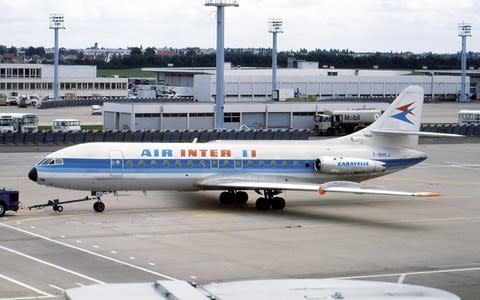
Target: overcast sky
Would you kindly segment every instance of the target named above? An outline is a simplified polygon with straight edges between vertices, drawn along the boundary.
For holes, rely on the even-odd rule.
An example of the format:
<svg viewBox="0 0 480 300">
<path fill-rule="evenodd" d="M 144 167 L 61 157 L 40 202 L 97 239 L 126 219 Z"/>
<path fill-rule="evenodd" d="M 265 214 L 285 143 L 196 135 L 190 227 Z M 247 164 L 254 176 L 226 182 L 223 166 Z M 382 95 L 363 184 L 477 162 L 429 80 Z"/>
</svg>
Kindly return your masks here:
<svg viewBox="0 0 480 300">
<path fill-rule="evenodd" d="M 370 51 L 401 51 L 445 53 L 455 53 L 462 46 L 457 33 L 457 23 L 464 21 L 472 24 L 472 35 L 467 44 L 468 50 L 480 52 L 480 5 L 478 0 L 238 0 L 239 8 L 226 8 L 225 47 L 271 47 L 271 36 L 268 32 L 267 22 L 269 18 L 283 18 L 285 32 L 278 37 L 279 50 L 316 49 L 348 49 L 359 52 Z M 179 48 L 188 47 L 215 48 L 216 18 L 216 8 L 204 6 L 205 0 L 4 0 L 0 0 L 2 32 L 0 43 L 7 46 L 40 46 L 51 47 L 53 43 L 53 32 L 47 28 L 49 13 L 64 13 L 66 30 L 60 32 L 60 45 L 67 48 L 86 48 L 97 42 L 100 47 L 123 48 L 135 46 L 172 47 Z"/>
</svg>

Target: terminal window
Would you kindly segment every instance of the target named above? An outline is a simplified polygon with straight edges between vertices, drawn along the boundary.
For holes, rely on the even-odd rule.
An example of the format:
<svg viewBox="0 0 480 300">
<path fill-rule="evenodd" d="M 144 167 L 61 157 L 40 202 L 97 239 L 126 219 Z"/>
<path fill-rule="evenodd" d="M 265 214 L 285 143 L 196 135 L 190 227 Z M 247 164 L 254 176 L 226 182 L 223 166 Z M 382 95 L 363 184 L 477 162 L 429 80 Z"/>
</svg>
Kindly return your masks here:
<svg viewBox="0 0 480 300">
<path fill-rule="evenodd" d="M 224 116 L 224 122 L 227 123 L 239 123 L 240 121 L 240 113 L 225 113 Z"/>
</svg>

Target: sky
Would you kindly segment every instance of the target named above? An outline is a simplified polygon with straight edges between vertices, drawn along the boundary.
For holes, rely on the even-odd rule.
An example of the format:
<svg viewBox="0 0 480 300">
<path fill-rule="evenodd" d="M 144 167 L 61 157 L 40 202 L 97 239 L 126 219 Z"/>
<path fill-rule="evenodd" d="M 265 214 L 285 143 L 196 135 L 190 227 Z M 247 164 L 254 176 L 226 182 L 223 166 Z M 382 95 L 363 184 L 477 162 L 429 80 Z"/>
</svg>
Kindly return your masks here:
<svg viewBox="0 0 480 300">
<path fill-rule="evenodd" d="M 416 53 L 430 52 L 437 53 L 455 53 L 462 47 L 457 28 L 458 23 L 465 22 L 472 24 L 472 37 L 468 39 L 467 46 L 468 51 L 480 52 L 480 5 L 477 0 L 238 0 L 239 7 L 226 7 L 225 12 L 225 48 L 269 48 L 272 44 L 272 38 L 268 31 L 268 20 L 272 18 L 282 18 L 284 32 L 278 35 L 278 50 L 319 49 L 347 49 L 357 52 L 397 52 L 410 51 Z M 189 47 L 216 48 L 216 8 L 204 6 L 205 0 L 0 0 L 2 33 L 0 37 L 0 45 L 11 46 L 53 47 L 53 31 L 48 28 L 48 18 L 51 13 L 64 13 L 66 29 L 60 31 L 60 46 L 67 48 L 86 48 L 98 43 L 99 47 L 112 48 L 143 47 L 165 47 L 182 48 Z"/>
</svg>

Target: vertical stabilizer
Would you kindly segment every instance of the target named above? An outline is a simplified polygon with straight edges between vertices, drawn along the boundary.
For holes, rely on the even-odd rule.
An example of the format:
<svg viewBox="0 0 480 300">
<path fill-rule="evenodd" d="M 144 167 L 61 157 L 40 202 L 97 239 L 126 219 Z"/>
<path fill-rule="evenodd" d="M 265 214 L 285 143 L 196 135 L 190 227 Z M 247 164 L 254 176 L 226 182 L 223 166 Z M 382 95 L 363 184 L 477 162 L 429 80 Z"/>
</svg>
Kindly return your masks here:
<svg viewBox="0 0 480 300">
<path fill-rule="evenodd" d="M 373 143 L 379 145 L 394 147 L 415 147 L 418 143 L 418 135 L 408 133 L 418 132 L 420 128 L 423 108 L 424 92 L 423 88 L 419 86 L 409 86 L 396 98 L 379 119 L 368 127 L 358 132 L 351 135 L 350 138 L 360 136 L 367 134 L 373 134 Z"/>
<path fill-rule="evenodd" d="M 393 130 L 410 131 L 414 132 L 419 131 L 420 127 L 423 107 L 424 91 L 422 87 L 418 86 L 409 86 L 397 97 L 377 121 L 370 126 L 369 129 L 380 129 Z"/>
</svg>

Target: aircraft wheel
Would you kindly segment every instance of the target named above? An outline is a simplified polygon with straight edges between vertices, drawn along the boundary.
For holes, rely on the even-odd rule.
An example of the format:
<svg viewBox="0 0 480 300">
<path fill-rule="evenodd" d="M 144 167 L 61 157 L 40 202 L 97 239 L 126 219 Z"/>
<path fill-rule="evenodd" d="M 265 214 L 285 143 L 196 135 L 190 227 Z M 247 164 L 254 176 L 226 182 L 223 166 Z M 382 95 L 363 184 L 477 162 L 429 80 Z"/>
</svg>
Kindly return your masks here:
<svg viewBox="0 0 480 300">
<path fill-rule="evenodd" d="M 268 210 L 270 208 L 270 204 L 268 199 L 261 197 L 256 200 L 256 208 L 259 210 Z"/>
<path fill-rule="evenodd" d="M 6 209 L 5 205 L 2 203 L 0 203 L 0 217 L 4 216 Z"/>
<path fill-rule="evenodd" d="M 102 202 L 95 202 L 93 206 L 94 211 L 97 212 L 103 212 L 105 208 L 105 204 Z"/>
<path fill-rule="evenodd" d="M 281 210 L 285 208 L 286 203 L 284 199 L 280 197 L 274 197 L 272 200 L 272 209 Z"/>
<path fill-rule="evenodd" d="M 58 212 L 62 212 L 63 210 L 63 206 L 59 205 L 55 207 L 54 206 L 54 210 L 56 210 Z"/>
<path fill-rule="evenodd" d="M 326 132 L 326 135 L 329 136 L 333 136 L 335 134 L 335 130 L 331 127 L 329 127 Z"/>
<path fill-rule="evenodd" d="M 247 203 L 248 199 L 248 194 L 246 192 L 242 191 L 238 191 L 235 195 L 236 200 L 239 204 L 243 204 Z"/>
<path fill-rule="evenodd" d="M 230 192 L 222 192 L 219 197 L 220 203 L 223 204 L 232 204 L 235 198 L 235 194 Z"/>
</svg>

